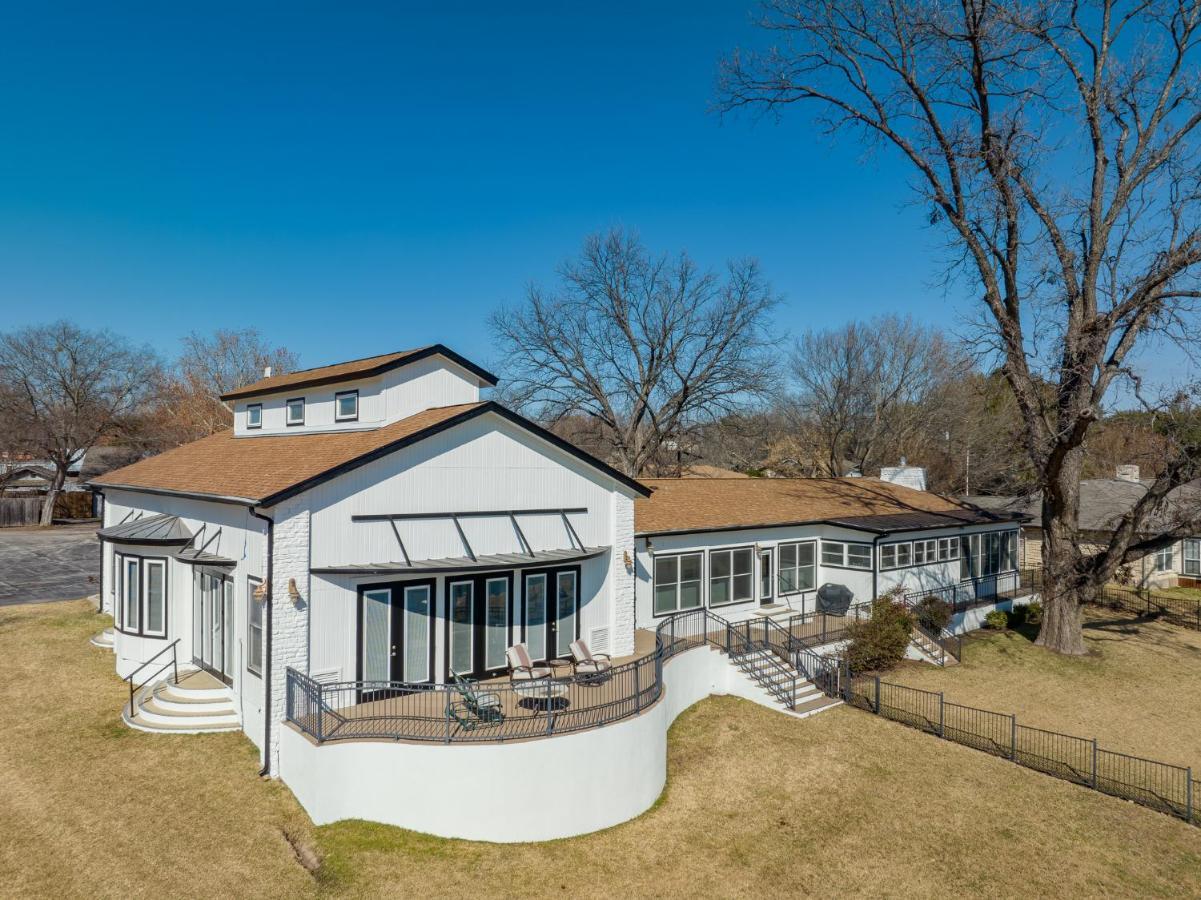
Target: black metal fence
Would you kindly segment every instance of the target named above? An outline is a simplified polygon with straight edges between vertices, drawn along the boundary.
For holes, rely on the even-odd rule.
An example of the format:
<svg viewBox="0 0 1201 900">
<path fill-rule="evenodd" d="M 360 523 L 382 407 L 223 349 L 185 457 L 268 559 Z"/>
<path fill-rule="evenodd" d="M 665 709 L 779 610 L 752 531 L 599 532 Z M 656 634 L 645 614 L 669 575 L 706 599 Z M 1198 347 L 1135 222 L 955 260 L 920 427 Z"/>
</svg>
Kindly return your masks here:
<svg viewBox="0 0 1201 900">
<path fill-rule="evenodd" d="M 1105 585 L 1094 599 L 1094 604 L 1105 608 L 1119 610 L 1142 616 L 1152 616 L 1173 624 L 1201 631 L 1201 600 L 1184 596 L 1169 596 L 1158 589 L 1115 585 Z M 1021 573 L 1021 581 L 1026 593 L 1042 593 L 1044 585 L 1042 570 L 1026 570 Z"/>
<path fill-rule="evenodd" d="M 948 702 L 943 694 L 887 682 L 871 676 L 852 676 L 844 679 L 843 699 L 849 704 L 940 737 L 1012 761 L 1016 764 L 1166 813 L 1196 824 L 1201 824 L 1196 806 L 1198 782 L 1193 779 L 1191 769 L 1101 748 L 1096 740 L 1019 724 L 1016 716 Z"/>
</svg>

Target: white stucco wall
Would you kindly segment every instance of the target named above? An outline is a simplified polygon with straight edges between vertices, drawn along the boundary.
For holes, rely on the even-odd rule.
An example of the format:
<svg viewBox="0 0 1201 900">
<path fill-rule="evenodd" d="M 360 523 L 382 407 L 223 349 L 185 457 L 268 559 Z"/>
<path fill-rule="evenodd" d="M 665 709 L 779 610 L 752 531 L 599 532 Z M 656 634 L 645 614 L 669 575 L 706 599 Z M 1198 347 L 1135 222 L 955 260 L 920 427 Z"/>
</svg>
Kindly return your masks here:
<svg viewBox="0 0 1201 900">
<path fill-rule="evenodd" d="M 355 817 L 446 837 L 499 842 L 541 841 L 573 836 L 611 827 L 641 814 L 655 802 L 666 782 L 667 729 L 680 713 L 708 695 L 731 693 L 770 705 L 723 654 L 701 647 L 681 653 L 664 664 L 664 696 L 642 714 L 605 727 L 553 737 L 500 744 L 422 744 L 379 741 L 331 742 L 318 746 L 290 726 L 282 731 L 280 774 L 317 825 Z"/>
</svg>

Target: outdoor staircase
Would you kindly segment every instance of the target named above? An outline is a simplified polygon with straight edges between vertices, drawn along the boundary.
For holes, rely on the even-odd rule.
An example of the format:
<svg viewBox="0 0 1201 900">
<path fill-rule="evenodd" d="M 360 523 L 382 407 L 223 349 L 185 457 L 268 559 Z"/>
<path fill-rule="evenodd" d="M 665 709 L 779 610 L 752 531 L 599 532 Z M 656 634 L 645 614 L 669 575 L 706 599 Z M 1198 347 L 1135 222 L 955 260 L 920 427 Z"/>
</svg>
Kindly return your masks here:
<svg viewBox="0 0 1201 900">
<path fill-rule="evenodd" d="M 112 627 L 108 627 L 99 633 L 90 638 L 90 643 L 94 646 L 104 649 L 114 650 L 114 631 Z"/>
<path fill-rule="evenodd" d="M 827 696 L 801 673 L 771 650 L 765 647 L 756 646 L 744 651 L 728 654 L 729 661 L 752 681 L 777 705 L 783 707 L 783 711 L 798 718 L 803 718 L 840 704 L 840 700 Z"/>
<path fill-rule="evenodd" d="M 958 665 L 959 661 L 952 653 L 947 652 L 924 632 L 916 626 L 911 631 L 911 644 L 927 662 L 943 667 Z"/>
<path fill-rule="evenodd" d="M 135 716 L 127 703 L 123 710 L 122 719 L 130 728 L 153 733 L 201 733 L 239 730 L 240 721 L 231 689 L 199 669 L 181 669 L 178 685 L 169 679 L 160 680 L 144 686 L 134 697 Z"/>
</svg>

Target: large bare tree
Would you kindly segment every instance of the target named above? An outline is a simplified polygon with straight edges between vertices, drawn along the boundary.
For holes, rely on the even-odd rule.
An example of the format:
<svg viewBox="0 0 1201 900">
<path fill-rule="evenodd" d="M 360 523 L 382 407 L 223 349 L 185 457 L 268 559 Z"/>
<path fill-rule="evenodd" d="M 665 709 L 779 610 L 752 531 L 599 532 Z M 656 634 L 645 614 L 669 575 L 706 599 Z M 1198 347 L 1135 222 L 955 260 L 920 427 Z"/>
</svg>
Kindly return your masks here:
<svg viewBox="0 0 1201 900">
<path fill-rule="evenodd" d="M 1196 139 L 1201 112 L 1197 65 L 1201 2 L 1191 0 L 1066 2 L 1059 0 L 776 0 L 767 4 L 762 23 L 780 43 L 765 53 L 734 54 L 722 68 L 723 109 L 750 106 L 780 112 L 794 104 L 808 104 L 828 131 L 890 148 L 909 166 L 918 200 L 947 239 L 951 269 L 980 299 L 981 336 L 996 355 L 1021 412 L 1024 448 L 1038 477 L 1042 498 L 1046 613 L 1038 644 L 1068 654 L 1084 653 L 1080 606 L 1138 549 L 1136 537 L 1171 489 L 1198 474 L 1198 449 L 1189 429 L 1171 430 L 1169 458 L 1145 495 L 1122 521 L 1105 551 L 1088 556 L 1078 542 L 1079 485 L 1086 439 L 1119 384 L 1151 407 L 1159 404 L 1135 371 L 1136 350 L 1161 337 L 1191 349 L 1197 322 L 1201 181 Z"/>
<path fill-rule="evenodd" d="M 256 328 L 238 329 L 218 329 L 208 336 L 193 332 L 182 339 L 183 350 L 171 371 L 167 372 L 159 388 L 161 400 L 159 420 L 147 424 L 147 429 L 159 445 L 171 445 L 197 439 L 233 426 L 230 408 L 220 398 L 221 394 L 260 379 L 268 366 L 275 375 L 294 371 L 298 363 L 297 355 L 285 347 L 273 347 Z"/>
<path fill-rule="evenodd" d="M 736 409 L 772 388 L 773 358 L 769 316 L 777 300 L 753 261 L 729 262 L 724 276 L 699 269 L 687 255 L 653 257 L 636 237 L 619 231 L 588 237 L 578 258 L 562 264 L 556 288 L 530 287 L 523 305 L 499 310 L 491 319 L 507 377 L 506 396 L 548 422 L 583 414 L 598 424 L 609 454 L 623 473 L 636 476 L 675 464 L 679 450 L 689 444 L 691 428 Z"/>
<path fill-rule="evenodd" d="M 0 335 L 0 430 L 9 449 L 49 459 L 54 465 L 54 476 L 44 502 L 40 522 L 46 526 L 52 524 L 54 507 L 71 465 L 97 443 L 120 432 L 124 420 L 146 402 L 158 368 L 158 360 L 149 349 L 131 346 L 126 340 L 107 331 L 86 331 L 64 320 L 50 325 L 32 327 Z"/>
<path fill-rule="evenodd" d="M 969 374 L 972 362 L 940 332 L 898 315 L 885 315 L 866 322 L 852 322 L 835 329 L 807 332 L 796 342 L 789 360 L 796 391 L 791 404 L 799 441 L 809 444 L 811 457 L 822 460 L 822 475 L 843 476 L 849 466 L 866 474 L 884 464 L 893 464 L 909 443 L 929 426 L 931 402 L 945 386 Z"/>
</svg>

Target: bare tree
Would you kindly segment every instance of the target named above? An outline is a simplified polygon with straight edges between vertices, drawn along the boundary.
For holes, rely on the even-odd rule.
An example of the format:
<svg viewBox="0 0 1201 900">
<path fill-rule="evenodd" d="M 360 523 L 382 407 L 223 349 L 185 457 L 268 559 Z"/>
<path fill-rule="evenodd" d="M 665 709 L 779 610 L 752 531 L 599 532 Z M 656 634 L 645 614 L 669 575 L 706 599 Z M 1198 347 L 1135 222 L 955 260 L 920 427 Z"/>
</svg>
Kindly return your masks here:
<svg viewBox="0 0 1201 900">
<path fill-rule="evenodd" d="M 675 460 L 675 449 L 689 441 L 690 428 L 735 409 L 772 388 L 773 358 L 768 318 L 777 300 L 752 261 L 730 262 L 725 278 L 699 269 L 686 255 L 652 257 L 635 236 L 615 231 L 587 238 L 580 257 L 562 265 L 557 289 L 530 288 L 523 306 L 497 311 L 490 320 L 507 364 L 507 397 L 550 423 L 569 415 L 586 415 L 600 425 L 612 459 L 623 472 L 635 476 L 654 469 L 658 461 Z"/>
<path fill-rule="evenodd" d="M 946 385 L 965 376 L 971 369 L 971 361 L 936 330 L 916 324 L 910 319 L 888 314 L 865 323 L 853 322 L 836 329 L 805 333 L 795 345 L 790 358 L 791 372 L 797 389 L 792 405 L 798 438 L 802 445 L 809 442 L 811 458 L 822 460 L 822 475 L 843 476 L 850 467 L 866 474 L 884 464 L 892 464 L 908 443 L 929 425 L 930 400 Z"/>
<path fill-rule="evenodd" d="M 1087 555 L 1078 540 L 1079 485 L 1086 439 L 1120 379 L 1141 397 L 1143 387 L 1132 366 L 1135 350 L 1160 335 L 1189 348 L 1195 336 L 1201 240 L 1198 224 L 1201 190 L 1195 135 L 1201 118 L 1197 63 L 1201 3 L 1196 0 L 1101 0 L 1088 4 L 1058 0 L 773 0 L 762 21 L 782 42 L 766 54 L 733 55 L 722 69 L 722 105 L 726 111 L 747 105 L 780 112 L 792 104 L 809 103 L 826 129 L 889 147 L 909 164 L 918 198 L 947 239 L 951 275 L 962 278 L 980 298 L 981 337 L 997 356 L 1023 417 L 1023 446 L 1041 483 L 1046 615 L 1037 643 L 1068 655 L 1084 653 L 1080 606 L 1136 551 L 1131 541 L 1171 490 L 1198 473 L 1198 449 L 1187 428 L 1176 433 L 1163 469 L 1100 554 Z"/>
<path fill-rule="evenodd" d="M 158 435 L 158 443 L 169 445 L 193 440 L 232 427 L 232 415 L 229 408 L 220 398 L 222 394 L 261 378 L 265 368 L 270 367 L 275 375 L 294 371 L 298 363 L 296 354 L 284 347 L 272 347 L 256 328 L 246 328 L 241 330 L 219 329 L 207 336 L 193 332 L 182 339 L 183 351 L 172 370 L 166 373 L 160 387 L 162 421 L 148 423 L 148 429 Z"/>
<path fill-rule="evenodd" d="M 72 463 L 101 440 L 120 432 L 122 420 L 147 399 L 159 362 L 150 349 L 133 347 L 124 339 L 106 331 L 85 331 L 66 321 L 0 334 L 0 429 L 18 450 L 49 459 L 54 464 L 54 475 L 42 509 L 41 525 L 52 525 L 54 507 Z"/>
</svg>

